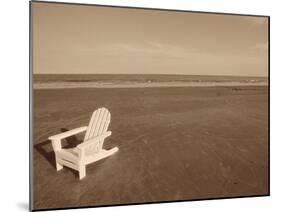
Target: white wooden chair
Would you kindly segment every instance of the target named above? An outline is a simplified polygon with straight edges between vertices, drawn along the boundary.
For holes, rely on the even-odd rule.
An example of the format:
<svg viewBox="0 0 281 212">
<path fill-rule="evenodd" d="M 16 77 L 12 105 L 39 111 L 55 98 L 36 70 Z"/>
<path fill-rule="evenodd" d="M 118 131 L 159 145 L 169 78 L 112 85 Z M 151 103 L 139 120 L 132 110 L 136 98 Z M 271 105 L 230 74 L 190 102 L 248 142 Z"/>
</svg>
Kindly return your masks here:
<svg viewBox="0 0 281 212">
<path fill-rule="evenodd" d="M 88 126 L 81 127 L 49 137 L 52 142 L 52 145 L 55 153 L 56 163 L 56 167 L 57 171 L 61 170 L 65 166 L 69 167 L 78 171 L 80 180 L 86 176 L 86 165 L 97 161 L 107 157 L 113 154 L 118 151 L 118 147 L 115 147 L 109 150 L 102 149 L 105 138 L 111 135 L 111 131 L 107 131 L 110 121 L 111 116 L 109 111 L 105 108 L 100 108 L 93 112 L 91 119 Z M 70 136 L 80 133 L 86 131 L 85 137 L 83 142 L 74 148 L 70 148 L 66 149 L 62 148 L 61 140 Z"/>
</svg>

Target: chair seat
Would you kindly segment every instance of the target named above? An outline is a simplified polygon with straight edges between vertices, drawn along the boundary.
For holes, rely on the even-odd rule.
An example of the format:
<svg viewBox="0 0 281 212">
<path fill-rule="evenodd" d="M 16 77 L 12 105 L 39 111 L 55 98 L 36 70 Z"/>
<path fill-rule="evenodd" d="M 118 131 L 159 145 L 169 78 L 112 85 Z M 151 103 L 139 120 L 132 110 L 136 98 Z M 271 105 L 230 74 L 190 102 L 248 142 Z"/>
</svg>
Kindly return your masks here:
<svg viewBox="0 0 281 212">
<path fill-rule="evenodd" d="M 65 160 L 74 164 L 78 164 L 80 157 L 79 159 L 78 149 L 76 148 L 70 148 L 68 149 L 61 149 L 61 150 L 56 152 L 58 158 L 64 160 Z M 105 150 L 103 149 L 99 152 L 95 154 L 89 155 L 85 157 L 83 162 L 84 164 L 88 164 L 104 158 L 108 156 L 113 154 L 118 151 L 118 148 L 116 147 L 109 150 Z"/>
<path fill-rule="evenodd" d="M 70 148 L 66 149 L 62 149 L 56 153 L 59 158 L 66 160 L 73 163 L 78 163 L 79 159 L 78 149 L 76 148 Z"/>
</svg>

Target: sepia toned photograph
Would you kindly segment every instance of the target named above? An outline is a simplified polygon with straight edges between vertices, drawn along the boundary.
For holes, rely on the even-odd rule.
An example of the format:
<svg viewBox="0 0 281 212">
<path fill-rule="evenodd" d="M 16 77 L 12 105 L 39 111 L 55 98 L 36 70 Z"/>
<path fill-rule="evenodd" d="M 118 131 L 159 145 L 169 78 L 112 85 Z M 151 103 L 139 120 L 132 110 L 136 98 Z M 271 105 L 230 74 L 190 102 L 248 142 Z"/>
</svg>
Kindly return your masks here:
<svg viewBox="0 0 281 212">
<path fill-rule="evenodd" d="M 30 8 L 31 111 L 30 171 L 31 210 L 40 210 L 109 206 L 227 198 L 269 196 L 269 16 L 229 14 L 155 9 L 31 1 Z"/>
</svg>

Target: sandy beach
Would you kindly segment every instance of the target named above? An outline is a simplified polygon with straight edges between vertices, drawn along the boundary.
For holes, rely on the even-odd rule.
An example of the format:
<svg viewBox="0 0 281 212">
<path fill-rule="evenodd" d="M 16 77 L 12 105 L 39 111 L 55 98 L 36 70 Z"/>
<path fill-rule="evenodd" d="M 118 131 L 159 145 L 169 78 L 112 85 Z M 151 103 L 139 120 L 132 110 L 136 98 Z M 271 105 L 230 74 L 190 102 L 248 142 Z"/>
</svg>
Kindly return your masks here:
<svg viewBox="0 0 281 212">
<path fill-rule="evenodd" d="M 34 183 L 34 205 L 35 209 L 66 207 L 90 206 L 181 200 L 257 195 L 266 195 L 268 191 L 268 99 L 267 86 L 245 86 L 229 87 L 196 87 L 154 88 L 124 88 L 112 89 L 94 88 L 34 90 L 34 129 L 33 136 L 34 147 L 33 151 Z M 112 119 L 109 129 L 114 133 L 105 142 L 105 148 L 118 146 L 120 150 L 116 155 L 91 165 L 87 165 L 87 177 L 80 182 L 76 172 L 66 168 L 59 172 L 56 171 L 53 151 L 48 136 L 78 127 L 87 125 L 92 112 L 102 106 L 106 107 L 111 111 Z M 73 147 L 82 141 L 83 135 L 67 138 L 64 142 L 64 147 Z"/>
</svg>

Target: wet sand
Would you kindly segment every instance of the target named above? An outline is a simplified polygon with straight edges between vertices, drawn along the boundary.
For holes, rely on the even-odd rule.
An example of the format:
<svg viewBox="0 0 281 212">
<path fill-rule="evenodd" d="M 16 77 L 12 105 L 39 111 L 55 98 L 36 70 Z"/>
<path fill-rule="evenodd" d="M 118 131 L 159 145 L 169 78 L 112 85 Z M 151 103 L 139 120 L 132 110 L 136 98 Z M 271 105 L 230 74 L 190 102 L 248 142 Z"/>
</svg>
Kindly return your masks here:
<svg viewBox="0 0 281 212">
<path fill-rule="evenodd" d="M 179 200 L 202 199 L 208 198 L 259 195 L 268 195 L 268 101 L 267 86 L 230 87 L 196 87 L 154 88 L 94 88 L 34 90 L 34 147 L 33 151 L 34 159 L 34 209 L 51 208 L 106 205 Z M 110 110 L 112 119 L 109 128 L 113 133 L 105 142 L 105 148 L 119 147 L 117 154 L 101 161 L 87 166 L 85 179 L 79 181 L 76 171 L 66 168 L 61 171 L 57 172 L 55 168 L 55 162 L 51 144 L 47 139 L 51 135 L 70 129 L 87 125 L 93 110 L 103 106 Z M 63 144 L 67 147 L 73 147 L 82 141 L 84 135 L 79 135 L 67 139 Z"/>
<path fill-rule="evenodd" d="M 207 82 L 201 81 L 203 82 L 149 82 L 151 83 L 143 82 L 119 82 L 115 83 L 107 82 L 57 82 L 37 83 L 36 82 L 33 86 L 34 89 L 58 89 L 81 88 L 151 88 L 172 87 L 200 87 L 229 86 L 266 86 L 269 84 L 268 83 L 264 81 L 250 82 L 251 81 L 246 82 L 240 81 L 218 82 L 212 81 L 214 82 Z"/>
</svg>

